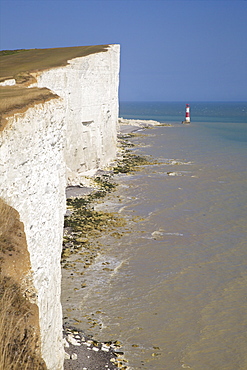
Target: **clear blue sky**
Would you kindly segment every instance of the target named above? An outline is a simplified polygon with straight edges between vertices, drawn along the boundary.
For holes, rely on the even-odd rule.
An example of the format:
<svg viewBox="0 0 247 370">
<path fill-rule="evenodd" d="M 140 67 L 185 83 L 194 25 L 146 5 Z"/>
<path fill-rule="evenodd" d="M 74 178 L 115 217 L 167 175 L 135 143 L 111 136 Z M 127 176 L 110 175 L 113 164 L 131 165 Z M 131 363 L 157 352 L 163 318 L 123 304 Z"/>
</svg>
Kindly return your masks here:
<svg viewBox="0 0 247 370">
<path fill-rule="evenodd" d="M 38 0 L 0 0 L 1 21 L 0 30 L 0 49 L 41 48 L 117 43 L 121 44 L 120 100 L 139 101 L 232 101 L 247 101 L 247 1 L 243 0 L 180 0 Z"/>
</svg>

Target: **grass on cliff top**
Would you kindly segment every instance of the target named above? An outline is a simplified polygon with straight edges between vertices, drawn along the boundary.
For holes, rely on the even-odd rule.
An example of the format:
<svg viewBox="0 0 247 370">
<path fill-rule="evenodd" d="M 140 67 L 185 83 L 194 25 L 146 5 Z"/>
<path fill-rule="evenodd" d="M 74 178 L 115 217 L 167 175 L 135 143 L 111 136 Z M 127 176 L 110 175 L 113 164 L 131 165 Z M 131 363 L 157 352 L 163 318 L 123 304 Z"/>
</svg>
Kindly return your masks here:
<svg viewBox="0 0 247 370">
<path fill-rule="evenodd" d="M 77 57 L 81 57 L 96 53 L 107 51 L 109 45 L 96 45 L 94 46 L 66 47 L 62 48 L 40 49 L 0 51 L 0 81 L 12 78 L 16 78 L 17 82 L 21 82 L 22 74 L 39 71 L 66 65 L 67 61 Z"/>
<path fill-rule="evenodd" d="M 8 86 L 4 87 L 0 87 L 0 131 L 2 131 L 5 126 L 6 122 L 4 118 L 15 113 L 19 112 L 19 113 L 23 112 L 35 104 L 39 103 L 43 103 L 46 101 L 57 97 L 57 95 L 53 94 L 49 89 L 45 88 L 27 88 L 19 86 Z"/>
<path fill-rule="evenodd" d="M 89 46 L 73 47 L 46 49 L 14 50 L 9 50 L 0 51 L 0 82 L 5 80 L 14 78 L 19 86 L 0 86 L 0 131 L 4 129 L 6 122 L 5 118 L 17 112 L 23 112 L 35 104 L 41 103 L 57 96 L 51 93 L 48 89 L 43 88 L 43 89 L 34 88 L 30 89 L 24 88 L 29 84 L 35 82 L 35 77 L 30 74 L 31 73 L 45 70 L 61 66 L 65 66 L 69 60 L 78 57 L 83 57 L 92 54 L 107 51 L 109 45 L 97 45 L 95 46 Z"/>
</svg>

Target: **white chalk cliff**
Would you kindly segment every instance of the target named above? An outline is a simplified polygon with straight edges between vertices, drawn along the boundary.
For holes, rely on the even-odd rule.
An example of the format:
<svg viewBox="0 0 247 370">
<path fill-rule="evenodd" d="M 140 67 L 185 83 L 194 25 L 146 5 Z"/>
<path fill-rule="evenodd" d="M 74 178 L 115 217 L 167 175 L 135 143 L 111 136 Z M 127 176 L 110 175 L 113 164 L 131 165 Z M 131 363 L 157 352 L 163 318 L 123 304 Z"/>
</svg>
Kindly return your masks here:
<svg viewBox="0 0 247 370">
<path fill-rule="evenodd" d="M 106 165 L 116 156 L 116 144 L 118 109 L 119 59 L 120 49 L 119 45 L 109 45 L 107 52 L 101 52 L 70 60 L 68 65 L 51 69 L 37 73 L 35 86 L 48 88 L 60 97 L 33 106 L 23 113 L 16 113 L 7 118 L 8 123 L 0 135 L 0 197 L 19 212 L 20 218 L 24 225 L 33 274 L 33 283 L 37 293 L 37 304 L 39 308 L 42 356 L 49 369 L 59 370 L 63 368 L 62 321 L 62 310 L 60 301 L 61 279 L 60 261 L 62 246 L 63 222 L 66 205 L 65 192 L 66 185 L 80 184 L 86 174 Z"/>
</svg>

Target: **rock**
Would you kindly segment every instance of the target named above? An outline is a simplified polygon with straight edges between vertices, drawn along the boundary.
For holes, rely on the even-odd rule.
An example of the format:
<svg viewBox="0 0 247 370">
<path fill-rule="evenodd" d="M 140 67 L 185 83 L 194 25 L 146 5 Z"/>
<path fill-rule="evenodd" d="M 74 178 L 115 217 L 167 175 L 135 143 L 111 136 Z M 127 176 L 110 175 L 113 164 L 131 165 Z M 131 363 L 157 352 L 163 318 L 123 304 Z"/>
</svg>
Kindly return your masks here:
<svg viewBox="0 0 247 370">
<path fill-rule="evenodd" d="M 66 216 L 71 216 L 73 212 L 71 210 L 67 209 L 65 215 Z"/>
<path fill-rule="evenodd" d="M 104 270 L 102 271 L 105 271 L 110 272 L 115 270 L 107 267 L 106 267 L 102 269 Z"/>
<path fill-rule="evenodd" d="M 88 239 L 86 238 L 78 238 L 77 237 L 76 242 L 81 243 L 87 243 L 88 241 Z"/>
<path fill-rule="evenodd" d="M 67 338 L 63 338 L 63 341 L 64 347 L 69 348 L 69 344 L 66 339 Z"/>
<path fill-rule="evenodd" d="M 164 235 L 163 232 L 157 231 L 153 231 L 155 232 L 152 232 L 151 236 L 152 234 L 152 236 L 155 240 L 162 237 Z"/>
<path fill-rule="evenodd" d="M 70 355 L 68 353 L 64 352 L 64 358 L 65 360 L 69 360 L 70 359 Z"/>
<path fill-rule="evenodd" d="M 72 334 L 68 334 L 67 338 L 68 340 L 72 345 L 79 346 L 82 344 L 80 343 L 74 338 Z"/>
<path fill-rule="evenodd" d="M 170 176 L 181 176 L 181 173 L 177 172 L 167 172 L 167 175 Z"/>
<path fill-rule="evenodd" d="M 73 360 L 77 360 L 77 354 L 75 353 L 74 352 L 71 356 L 72 361 Z"/>
<path fill-rule="evenodd" d="M 109 352 L 109 347 L 103 344 L 102 345 L 101 350 L 107 352 Z"/>
</svg>

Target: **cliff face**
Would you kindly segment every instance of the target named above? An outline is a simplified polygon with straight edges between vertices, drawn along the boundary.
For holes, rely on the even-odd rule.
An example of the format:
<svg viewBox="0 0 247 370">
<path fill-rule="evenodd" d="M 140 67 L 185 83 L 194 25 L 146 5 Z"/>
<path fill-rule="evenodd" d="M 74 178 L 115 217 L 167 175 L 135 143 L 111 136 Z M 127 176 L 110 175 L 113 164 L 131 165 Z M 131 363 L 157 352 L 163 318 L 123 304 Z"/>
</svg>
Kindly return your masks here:
<svg viewBox="0 0 247 370">
<path fill-rule="evenodd" d="M 21 221 L 23 222 L 30 256 L 34 285 L 37 292 L 37 304 L 39 308 L 39 312 L 42 348 L 42 354 L 49 369 L 62 369 L 62 335 L 61 331 L 62 321 L 62 314 L 60 302 L 60 282 L 61 278 L 60 267 L 60 260 L 62 241 L 63 216 L 65 209 L 65 198 L 64 194 L 65 184 L 65 166 L 63 152 L 65 133 L 65 118 L 62 101 L 54 100 L 41 105 L 37 105 L 26 112 L 8 119 L 8 125 L 1 135 L 1 146 L 0 150 L 1 164 L 0 180 L 1 186 L 1 196 L 5 201 L 19 212 Z"/>
<path fill-rule="evenodd" d="M 46 71 L 36 76 L 37 84 L 31 86 L 47 87 L 62 98 L 65 102 L 67 130 L 66 135 L 66 146 L 65 155 L 67 179 L 69 184 L 76 184 L 80 182 L 87 171 L 91 171 L 95 169 L 106 165 L 116 155 L 116 141 L 117 127 L 116 122 L 118 114 L 118 92 L 119 70 L 119 45 L 111 45 L 108 52 L 94 54 L 86 56 L 82 58 L 76 58 L 69 62 L 67 66 Z"/>
<path fill-rule="evenodd" d="M 118 109 L 119 45 L 111 45 L 107 52 L 93 54 L 71 60 L 67 66 L 52 69 L 37 73 L 37 87 L 48 87 L 60 97 L 47 102 L 35 105 L 23 113 L 19 113 L 7 118 L 8 123 L 0 135 L 0 197 L 19 212 L 20 218 L 24 225 L 33 274 L 33 283 L 37 293 L 37 303 L 39 310 L 42 355 L 49 369 L 63 369 L 62 322 L 62 311 L 60 301 L 60 287 L 61 279 L 60 260 L 62 245 L 63 221 L 65 210 L 65 188 L 67 184 L 80 184 L 85 174 L 107 164 L 115 157 Z"/>
<path fill-rule="evenodd" d="M 37 293 L 33 285 L 33 281 L 31 271 L 30 256 L 27 245 L 23 224 L 21 222 L 17 211 L 3 202 L 0 197 L 0 369 L 24 368 L 34 368 L 37 370 L 43 370 L 47 369 L 41 358 L 40 343 L 39 311 L 36 302 Z"/>
</svg>

